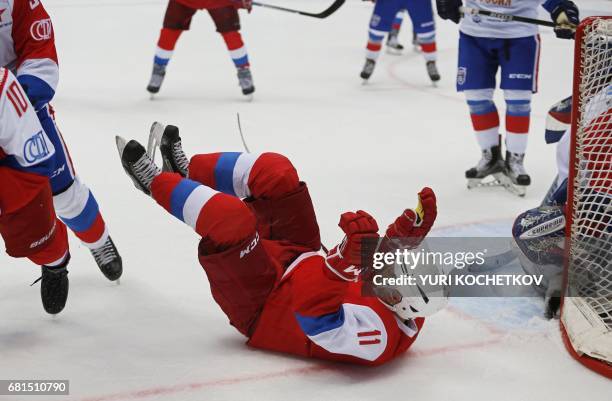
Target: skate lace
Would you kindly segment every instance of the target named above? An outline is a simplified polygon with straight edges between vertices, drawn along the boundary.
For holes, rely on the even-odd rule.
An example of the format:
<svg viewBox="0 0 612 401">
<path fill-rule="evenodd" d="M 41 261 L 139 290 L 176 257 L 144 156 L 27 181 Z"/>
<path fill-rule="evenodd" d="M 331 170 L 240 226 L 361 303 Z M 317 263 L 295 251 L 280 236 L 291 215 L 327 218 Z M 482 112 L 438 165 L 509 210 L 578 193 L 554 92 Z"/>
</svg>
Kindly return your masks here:
<svg viewBox="0 0 612 401">
<path fill-rule="evenodd" d="M 428 61 L 430 62 L 427 62 L 426 67 L 429 75 L 438 75 L 438 72 L 436 64 L 432 61 Z"/>
<path fill-rule="evenodd" d="M 97 264 L 100 266 L 106 265 L 114 260 L 118 257 L 116 250 L 111 241 L 109 237 L 106 241 L 101 247 L 90 250 Z"/>
<path fill-rule="evenodd" d="M 242 68 L 238 70 L 238 77 L 241 88 L 249 88 L 253 86 L 253 82 L 252 75 L 249 69 L 247 68 Z"/>
<path fill-rule="evenodd" d="M 493 158 L 493 153 L 488 149 L 482 151 L 482 157 L 477 166 L 477 170 L 483 170 L 487 168 L 491 162 Z"/>
<path fill-rule="evenodd" d="M 164 66 L 155 64 L 153 68 L 153 72 L 150 81 L 149 85 L 156 86 L 161 86 L 161 84 L 163 80 L 165 75 L 166 67 Z"/>
<path fill-rule="evenodd" d="M 152 162 L 145 153 L 139 160 L 134 163 L 132 169 L 134 175 L 138 180 L 145 188 L 149 188 L 154 178 L 160 173 L 160 169 Z"/>
<path fill-rule="evenodd" d="M 187 172 L 189 164 L 189 162 L 182 148 L 182 142 L 179 140 L 172 145 L 172 149 L 173 157 L 178 166 L 183 172 Z"/>
<path fill-rule="evenodd" d="M 371 74 L 373 71 L 375 66 L 375 62 L 372 60 L 367 60 L 365 65 L 364 68 L 364 72 Z"/>
</svg>

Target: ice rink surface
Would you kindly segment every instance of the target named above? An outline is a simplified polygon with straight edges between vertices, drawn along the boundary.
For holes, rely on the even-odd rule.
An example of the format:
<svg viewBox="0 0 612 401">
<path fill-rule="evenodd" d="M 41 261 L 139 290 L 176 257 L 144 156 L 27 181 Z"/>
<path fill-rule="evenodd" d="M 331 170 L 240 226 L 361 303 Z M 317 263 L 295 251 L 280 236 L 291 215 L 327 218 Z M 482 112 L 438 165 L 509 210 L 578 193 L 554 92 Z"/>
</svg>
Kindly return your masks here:
<svg viewBox="0 0 612 401">
<path fill-rule="evenodd" d="M 79 173 L 94 191 L 126 267 L 120 286 L 108 283 L 99 273 L 89 252 L 71 237 L 70 294 L 66 310 L 54 319 L 43 313 L 37 286 L 27 287 L 39 274 L 28 262 L 0 255 L 0 379 L 70 379 L 71 397 L 4 397 L 0 399 L 104 401 L 377 400 L 610 400 L 612 383 L 583 368 L 565 352 L 556 322 L 542 319 L 542 302 L 536 298 L 458 300 L 429 320 L 414 347 L 403 357 L 383 368 L 371 369 L 332 364 L 249 349 L 212 300 L 205 277 L 196 259 L 197 236 L 132 187 L 120 166 L 113 139 L 116 134 L 145 141 L 153 120 L 179 125 L 187 153 L 242 149 L 235 118 L 238 111 L 251 151 L 278 151 L 290 157 L 310 187 L 325 244 L 332 245 L 341 238 L 337 218 L 344 210 L 367 209 L 384 227 L 403 209 L 415 205 L 415 193 L 424 185 L 432 186 L 439 197 L 438 235 L 509 235 L 513 216 L 539 203 L 555 174 L 554 147 L 543 142 L 544 119 L 549 106 L 570 94 L 573 42 L 558 40 L 548 28 L 541 31 L 540 92 L 534 97 L 530 141 L 525 164 L 534 181 L 523 200 L 498 188 L 468 191 L 462 173 L 480 158 L 464 100 L 454 89 L 458 32 L 454 23 L 438 21 L 439 67 L 443 78 L 436 89 L 428 82 L 422 58 L 408 47 L 403 56 L 382 55 L 368 86 L 359 79 L 372 4 L 350 0 L 331 18 L 318 20 L 257 8 L 249 15 L 243 14 L 243 33 L 250 55 L 257 93 L 250 104 L 241 97 L 231 61 L 207 14 L 199 13 L 179 43 L 160 94 L 153 102 L 145 91 L 165 4 L 163 0 L 48 0 L 44 2 L 54 21 L 62 75 L 54 103 L 58 120 Z M 612 13 L 612 2 L 604 0 L 580 0 L 583 15 Z M 276 3 L 320 11 L 330 3 L 326 0 L 280 1 Z M 408 46 L 410 25 L 406 20 L 401 39 Z"/>
</svg>

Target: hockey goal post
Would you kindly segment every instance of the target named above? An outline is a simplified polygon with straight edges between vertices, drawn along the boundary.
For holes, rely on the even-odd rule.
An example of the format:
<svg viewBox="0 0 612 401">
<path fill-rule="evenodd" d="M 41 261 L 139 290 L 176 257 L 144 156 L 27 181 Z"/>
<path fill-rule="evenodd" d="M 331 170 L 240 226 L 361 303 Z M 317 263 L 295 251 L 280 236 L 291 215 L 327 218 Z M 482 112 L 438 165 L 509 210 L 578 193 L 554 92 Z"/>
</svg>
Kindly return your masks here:
<svg viewBox="0 0 612 401">
<path fill-rule="evenodd" d="M 612 379 L 612 17 L 588 17 L 579 26 L 576 33 L 575 48 L 570 162 L 569 169 L 567 213 L 567 250 L 561 314 L 561 331 L 566 346 L 571 355 L 586 366 Z"/>
</svg>

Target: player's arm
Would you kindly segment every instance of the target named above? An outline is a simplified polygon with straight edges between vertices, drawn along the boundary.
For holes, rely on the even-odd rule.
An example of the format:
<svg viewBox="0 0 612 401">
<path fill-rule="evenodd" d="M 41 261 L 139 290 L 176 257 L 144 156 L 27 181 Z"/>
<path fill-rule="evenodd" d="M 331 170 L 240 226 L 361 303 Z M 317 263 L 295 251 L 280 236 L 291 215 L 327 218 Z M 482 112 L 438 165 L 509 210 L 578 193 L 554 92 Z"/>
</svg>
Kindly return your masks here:
<svg viewBox="0 0 612 401">
<path fill-rule="evenodd" d="M 17 56 L 16 75 L 35 109 L 38 110 L 45 106 L 53 97 L 59 80 L 58 60 L 54 40 L 54 31 L 50 17 L 39 0 L 15 0 L 12 11 L 14 24 L 12 30 L 15 52 Z"/>
<path fill-rule="evenodd" d="M 20 170 L 32 172 L 42 175 L 51 176 L 53 167 L 53 157 L 55 149 L 42 128 L 33 107 L 20 84 L 8 69 L 0 68 L 0 165 L 9 166 Z"/>
</svg>

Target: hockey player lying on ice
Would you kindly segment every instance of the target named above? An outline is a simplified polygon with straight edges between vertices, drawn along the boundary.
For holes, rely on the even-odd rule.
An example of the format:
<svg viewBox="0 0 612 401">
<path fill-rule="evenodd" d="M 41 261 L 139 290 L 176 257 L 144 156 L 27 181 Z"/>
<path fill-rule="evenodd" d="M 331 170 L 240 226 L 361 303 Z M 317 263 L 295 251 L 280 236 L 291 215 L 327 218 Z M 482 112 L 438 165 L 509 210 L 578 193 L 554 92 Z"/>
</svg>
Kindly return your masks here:
<svg viewBox="0 0 612 401">
<path fill-rule="evenodd" d="M 345 234 L 343 242 L 323 257 L 319 252 L 321 245 L 318 226 L 306 183 L 299 181 L 297 172 L 288 159 L 280 154 L 218 153 L 194 155 L 189 162 L 183 152 L 177 127 L 154 123 L 150 135 L 160 138 L 160 149 L 163 160 L 163 172 L 156 167 L 138 142 L 116 137 L 123 166 L 137 188 L 150 195 L 166 210 L 193 228 L 202 237 L 199 246 L 199 260 L 207 275 L 213 297 L 228 317 L 231 324 L 249 339 L 249 346 L 304 356 L 369 365 L 380 365 L 405 352 L 416 339 L 424 322 L 423 317 L 440 309 L 444 303 L 423 294 L 420 298 L 390 297 L 383 299 L 361 296 L 360 266 L 361 239 L 378 237 L 378 227 L 375 219 L 363 211 L 342 213 L 339 225 Z M 419 215 L 410 209 L 404 211 L 386 231 L 388 237 L 411 237 L 423 240 L 436 219 L 436 199 L 432 189 L 424 188 L 419 194 Z"/>
</svg>

